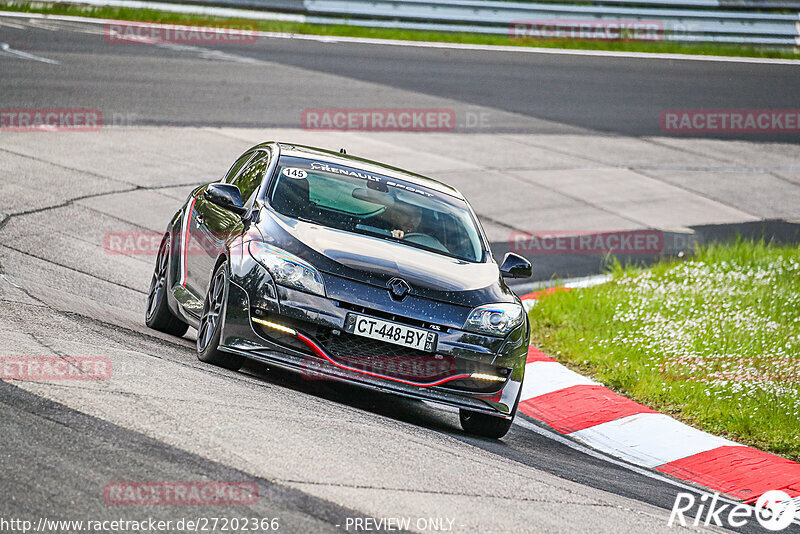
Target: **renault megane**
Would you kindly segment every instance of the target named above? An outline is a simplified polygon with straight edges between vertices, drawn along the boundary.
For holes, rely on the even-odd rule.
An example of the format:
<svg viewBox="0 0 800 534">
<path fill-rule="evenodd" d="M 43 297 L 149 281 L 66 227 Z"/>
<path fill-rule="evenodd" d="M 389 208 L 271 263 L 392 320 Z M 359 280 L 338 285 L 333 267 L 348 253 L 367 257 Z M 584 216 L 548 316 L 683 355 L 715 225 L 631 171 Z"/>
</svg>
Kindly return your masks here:
<svg viewBox="0 0 800 534">
<path fill-rule="evenodd" d="M 530 333 L 528 319 L 520 302 L 503 280 L 531 276 L 531 263 L 519 256 L 508 253 L 499 267 L 493 258 L 484 233 L 473 210 L 458 190 L 431 179 L 372 161 L 312 147 L 272 142 L 253 147 L 238 158 L 222 180 L 196 188 L 172 219 L 161 243 L 148 297 L 146 323 L 151 328 L 182 336 L 191 325 L 197 329 L 197 353 L 200 361 L 236 370 L 249 358 L 303 373 L 310 378 L 332 379 L 459 408 L 462 427 L 469 433 L 495 438 L 505 436 L 514 417 L 520 395 Z"/>
</svg>

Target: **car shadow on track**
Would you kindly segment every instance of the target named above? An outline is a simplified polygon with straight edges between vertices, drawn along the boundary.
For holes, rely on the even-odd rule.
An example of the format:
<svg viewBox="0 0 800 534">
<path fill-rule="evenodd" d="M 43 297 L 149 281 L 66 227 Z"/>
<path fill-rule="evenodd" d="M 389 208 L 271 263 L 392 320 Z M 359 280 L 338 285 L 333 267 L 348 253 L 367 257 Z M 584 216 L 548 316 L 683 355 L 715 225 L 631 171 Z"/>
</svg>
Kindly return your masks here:
<svg viewBox="0 0 800 534">
<path fill-rule="evenodd" d="M 455 411 L 438 410 L 423 401 L 377 391 L 338 381 L 317 378 L 309 379 L 301 374 L 255 361 L 247 361 L 240 372 L 258 380 L 279 387 L 284 387 L 308 395 L 312 395 L 318 398 L 417 426 L 449 434 L 462 434 Z"/>
<path fill-rule="evenodd" d="M 316 377 L 310 379 L 298 373 L 257 361 L 248 359 L 237 374 L 244 374 L 265 384 L 281 387 L 364 411 L 423 428 L 476 441 L 495 441 L 469 435 L 461 430 L 456 409 L 444 407 L 439 408 L 423 401 L 373 390 L 342 382 Z M 196 341 L 196 330 L 192 327 L 181 339 L 191 342 L 193 355 Z M 220 369 L 200 361 L 200 365 L 206 366 L 210 369 Z"/>
</svg>

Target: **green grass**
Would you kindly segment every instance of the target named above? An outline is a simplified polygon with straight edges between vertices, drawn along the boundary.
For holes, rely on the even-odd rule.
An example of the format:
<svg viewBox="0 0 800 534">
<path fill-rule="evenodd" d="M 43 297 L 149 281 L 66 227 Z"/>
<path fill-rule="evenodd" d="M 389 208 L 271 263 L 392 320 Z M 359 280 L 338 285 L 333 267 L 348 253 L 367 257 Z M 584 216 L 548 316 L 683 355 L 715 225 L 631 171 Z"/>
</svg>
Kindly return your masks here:
<svg viewBox="0 0 800 534">
<path fill-rule="evenodd" d="M 591 288 L 556 293 L 545 297 L 532 309 L 533 341 L 549 354 L 583 374 L 593 376 L 616 391 L 703 430 L 800 461 L 800 247 L 741 241 L 730 245 L 713 245 L 702 249 L 690 259 L 664 261 L 647 270 L 615 267 L 612 282 Z"/>
<path fill-rule="evenodd" d="M 513 39 L 506 35 L 490 35 L 467 33 L 405 30 L 385 28 L 369 28 L 345 25 L 323 25 L 277 21 L 249 20 L 245 18 L 227 18 L 177 13 L 147 9 L 139 9 L 119 7 L 99 7 L 41 2 L 21 2 L 0 0 L 0 10 L 63 15 L 70 15 L 136 21 L 203 25 L 201 24 L 240 22 L 252 23 L 263 31 L 334 36 L 364 37 L 386 39 L 533 47 L 643 52 L 678 53 L 687 54 L 782 58 L 799 59 L 800 53 L 796 50 L 705 43 L 701 44 L 682 44 L 664 41 L 649 42 L 584 40 L 525 40 Z"/>
</svg>

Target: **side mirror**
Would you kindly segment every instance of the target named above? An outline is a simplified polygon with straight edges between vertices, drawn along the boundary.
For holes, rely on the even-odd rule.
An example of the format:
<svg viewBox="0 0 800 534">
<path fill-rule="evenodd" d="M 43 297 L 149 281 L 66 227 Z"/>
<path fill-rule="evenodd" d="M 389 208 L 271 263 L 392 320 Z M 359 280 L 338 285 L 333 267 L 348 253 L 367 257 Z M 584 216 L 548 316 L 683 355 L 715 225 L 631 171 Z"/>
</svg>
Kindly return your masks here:
<svg viewBox="0 0 800 534">
<path fill-rule="evenodd" d="M 204 193 L 204 198 L 210 202 L 218 206 L 233 212 L 242 217 L 247 211 L 243 204 L 240 190 L 237 186 L 229 184 L 211 183 L 206 189 Z"/>
<path fill-rule="evenodd" d="M 507 253 L 500 268 L 501 276 L 505 278 L 527 278 L 532 276 L 532 265 L 527 259 L 514 253 Z"/>
</svg>

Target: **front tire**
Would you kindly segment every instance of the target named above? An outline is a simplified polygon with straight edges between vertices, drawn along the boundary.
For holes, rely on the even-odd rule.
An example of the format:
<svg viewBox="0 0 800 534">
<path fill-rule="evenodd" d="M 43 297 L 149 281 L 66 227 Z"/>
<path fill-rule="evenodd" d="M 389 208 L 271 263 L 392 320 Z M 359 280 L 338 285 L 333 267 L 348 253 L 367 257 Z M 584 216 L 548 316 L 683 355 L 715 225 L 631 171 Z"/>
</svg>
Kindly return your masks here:
<svg viewBox="0 0 800 534">
<path fill-rule="evenodd" d="M 216 270 L 212 278 L 205 300 L 203 312 L 198 329 L 197 340 L 197 355 L 199 360 L 231 370 L 238 371 L 243 364 L 243 357 L 220 351 L 219 346 L 220 341 L 228 290 L 227 262 L 222 262 Z"/>
<path fill-rule="evenodd" d="M 459 409 L 460 421 L 463 430 L 469 433 L 492 439 L 499 439 L 506 435 L 510 428 L 516 415 L 521 397 L 522 390 L 521 384 L 514 405 L 511 411 L 511 418 L 507 419 L 463 409 Z"/>
<path fill-rule="evenodd" d="M 147 326 L 156 330 L 177 336 L 183 336 L 188 329 L 189 325 L 181 319 L 173 314 L 168 305 L 167 298 L 167 279 L 169 267 L 170 245 L 170 237 L 168 233 L 163 239 L 157 256 L 156 263 L 148 295 L 145 321 Z"/>
<path fill-rule="evenodd" d="M 461 427 L 468 433 L 492 439 L 499 439 L 506 435 L 513 423 L 513 419 L 506 419 L 499 417 L 471 411 L 461 408 L 459 412 Z"/>
</svg>

